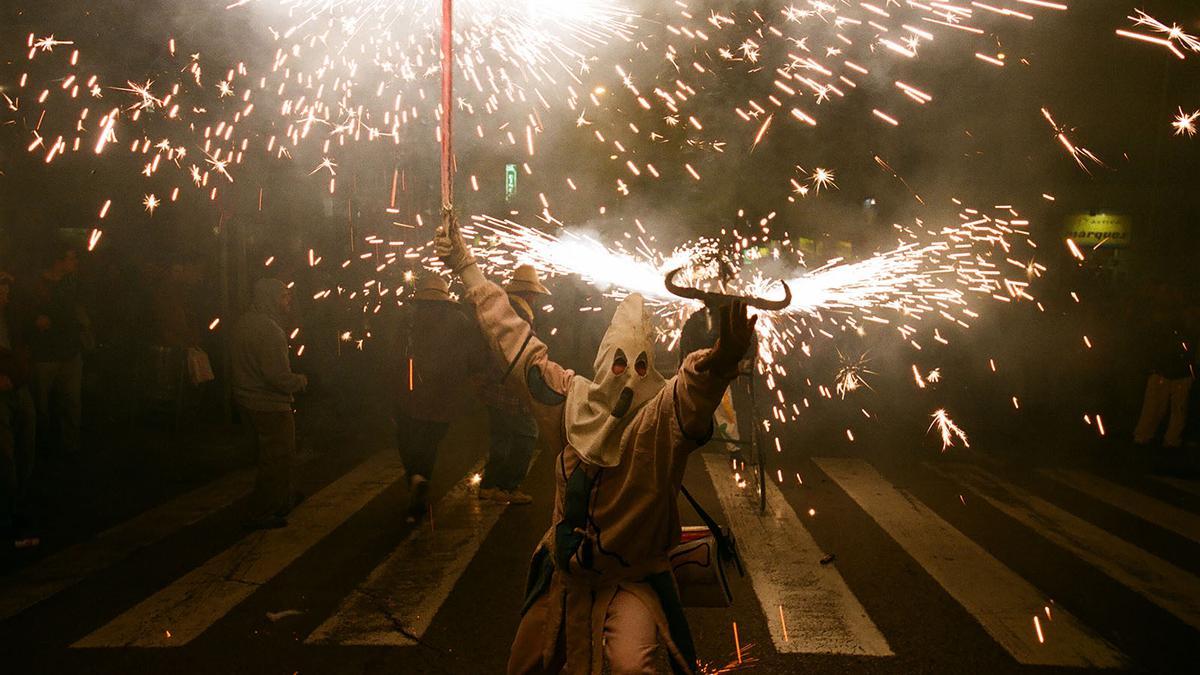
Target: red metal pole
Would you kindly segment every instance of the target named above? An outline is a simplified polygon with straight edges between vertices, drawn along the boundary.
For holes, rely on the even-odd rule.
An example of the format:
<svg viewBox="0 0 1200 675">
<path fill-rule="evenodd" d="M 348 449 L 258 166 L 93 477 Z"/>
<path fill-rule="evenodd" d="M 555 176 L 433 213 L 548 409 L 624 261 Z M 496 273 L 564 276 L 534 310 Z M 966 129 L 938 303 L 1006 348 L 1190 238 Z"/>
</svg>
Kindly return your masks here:
<svg viewBox="0 0 1200 675">
<path fill-rule="evenodd" d="M 441 185 L 442 207 L 444 212 L 449 212 L 453 205 L 453 146 L 452 123 L 454 62 L 452 38 L 453 30 L 453 0 L 442 0 L 442 38 L 441 43 L 442 59 L 441 63 L 442 79 L 441 101 L 442 105 L 441 132 Z"/>
</svg>

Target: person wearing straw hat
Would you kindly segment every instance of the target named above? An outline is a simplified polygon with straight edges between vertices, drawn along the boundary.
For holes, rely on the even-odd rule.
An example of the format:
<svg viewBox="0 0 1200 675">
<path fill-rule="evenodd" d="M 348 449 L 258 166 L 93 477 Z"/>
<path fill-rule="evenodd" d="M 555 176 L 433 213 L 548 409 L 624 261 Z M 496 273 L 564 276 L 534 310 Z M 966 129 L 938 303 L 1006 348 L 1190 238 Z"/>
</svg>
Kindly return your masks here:
<svg viewBox="0 0 1200 675">
<path fill-rule="evenodd" d="M 427 513 L 428 490 L 438 448 L 465 396 L 464 385 L 478 365 L 477 349 L 461 349 L 465 336 L 473 336 L 472 324 L 460 307 L 450 296 L 448 284 L 442 277 L 430 272 L 418 280 L 412 300 L 401 308 L 397 343 L 394 352 L 398 357 L 396 422 L 398 445 L 405 468 L 410 492 L 406 520 L 413 523 Z"/>
<path fill-rule="evenodd" d="M 537 423 L 528 404 L 517 389 L 511 386 L 514 381 L 496 359 L 491 359 L 488 375 L 480 389 L 480 395 L 488 410 L 491 438 L 488 461 L 481 479 L 478 495 L 479 499 L 512 504 L 530 504 L 533 498 L 518 489 L 528 470 L 538 436 Z M 534 331 L 537 305 L 552 294 L 541 282 L 536 269 L 530 265 L 520 265 L 505 286 L 510 305 L 520 318 Z"/>
</svg>

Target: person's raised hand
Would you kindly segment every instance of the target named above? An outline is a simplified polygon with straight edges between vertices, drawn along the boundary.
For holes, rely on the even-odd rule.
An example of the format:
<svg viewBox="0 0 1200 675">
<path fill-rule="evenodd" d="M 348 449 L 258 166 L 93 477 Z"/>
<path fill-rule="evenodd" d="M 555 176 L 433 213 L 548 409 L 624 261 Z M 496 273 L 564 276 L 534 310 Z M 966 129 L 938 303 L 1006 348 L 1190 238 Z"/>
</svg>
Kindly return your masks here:
<svg viewBox="0 0 1200 675">
<path fill-rule="evenodd" d="M 730 304 L 722 307 L 720 311 L 720 322 L 718 339 L 714 347 L 698 366 L 700 370 L 711 370 L 721 374 L 736 375 L 738 366 L 754 342 L 755 330 L 758 316 L 749 316 L 747 303 L 740 301 L 735 301 Z"/>
<path fill-rule="evenodd" d="M 443 224 L 437 228 L 434 240 L 435 253 L 452 272 L 461 273 L 463 269 L 475 263 L 475 259 L 469 246 L 463 237 L 456 217 L 452 213 L 443 219 Z"/>
</svg>

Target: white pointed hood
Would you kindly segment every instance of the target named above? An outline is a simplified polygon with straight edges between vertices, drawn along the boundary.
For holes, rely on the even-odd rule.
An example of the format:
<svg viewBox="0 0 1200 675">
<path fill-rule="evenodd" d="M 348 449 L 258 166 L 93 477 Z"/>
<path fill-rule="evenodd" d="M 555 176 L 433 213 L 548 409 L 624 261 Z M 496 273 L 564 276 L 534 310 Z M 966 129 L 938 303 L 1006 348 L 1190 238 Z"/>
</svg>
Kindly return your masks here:
<svg viewBox="0 0 1200 675">
<path fill-rule="evenodd" d="M 652 325 L 641 295 L 632 293 L 621 302 L 601 343 L 595 362 L 595 376 L 592 381 L 578 375 L 573 378 L 567 397 L 565 408 L 566 433 L 569 444 L 589 463 L 603 467 L 617 466 L 621 459 L 621 436 L 640 408 L 657 394 L 666 383 L 654 366 L 654 341 Z M 614 373 L 613 364 L 619 353 L 624 355 L 627 366 L 621 374 Z M 647 365 L 645 375 L 638 374 L 636 366 L 639 359 L 644 359 Z"/>
</svg>

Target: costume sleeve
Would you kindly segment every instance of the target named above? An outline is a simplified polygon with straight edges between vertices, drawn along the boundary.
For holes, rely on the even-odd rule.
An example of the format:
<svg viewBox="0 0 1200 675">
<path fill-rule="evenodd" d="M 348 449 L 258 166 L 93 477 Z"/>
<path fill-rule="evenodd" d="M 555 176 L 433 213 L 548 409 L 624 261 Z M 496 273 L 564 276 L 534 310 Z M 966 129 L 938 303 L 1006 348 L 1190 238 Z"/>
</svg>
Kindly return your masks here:
<svg viewBox="0 0 1200 675">
<path fill-rule="evenodd" d="M 674 422 L 692 450 L 708 442 L 713 432 L 713 416 L 720 403 L 725 391 L 736 374 L 726 376 L 710 370 L 703 372 L 697 370 L 696 365 L 707 355 L 709 350 L 701 350 L 687 356 L 677 375 L 668 385 L 674 388 L 672 394 L 674 413 Z"/>
<path fill-rule="evenodd" d="M 467 291 L 468 301 L 475 306 L 480 330 L 489 351 L 500 359 L 504 383 L 514 378 L 522 390 L 528 391 L 534 404 L 540 407 L 561 407 L 565 399 L 569 381 L 573 373 L 549 359 L 546 345 L 535 336 L 529 324 L 519 317 L 508 301 L 507 294 L 496 284 L 488 282 Z"/>
<path fill-rule="evenodd" d="M 285 394 L 294 394 L 304 388 L 305 378 L 292 372 L 289 357 L 287 340 L 281 330 L 263 330 L 255 341 L 256 354 L 264 381 L 273 388 Z"/>
</svg>

